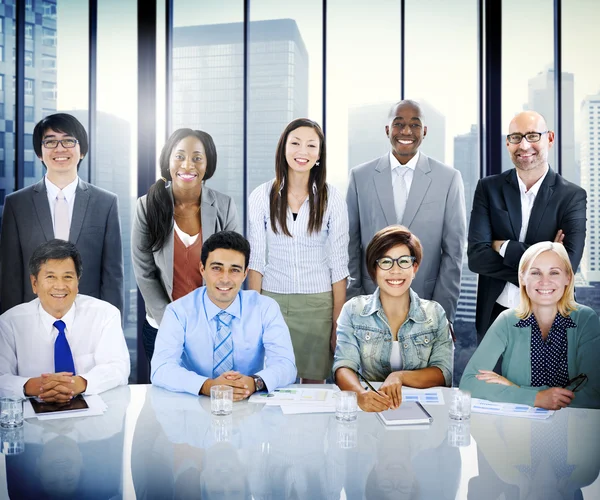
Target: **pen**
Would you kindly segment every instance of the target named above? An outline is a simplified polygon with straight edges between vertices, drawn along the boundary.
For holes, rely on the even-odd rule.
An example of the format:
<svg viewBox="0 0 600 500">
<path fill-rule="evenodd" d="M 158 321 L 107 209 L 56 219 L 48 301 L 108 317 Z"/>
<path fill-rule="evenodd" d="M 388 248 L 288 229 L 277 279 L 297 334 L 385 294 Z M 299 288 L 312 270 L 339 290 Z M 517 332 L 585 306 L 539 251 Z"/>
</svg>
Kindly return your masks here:
<svg viewBox="0 0 600 500">
<path fill-rule="evenodd" d="M 358 377 L 364 381 L 368 387 L 368 388 L 381 396 L 384 396 L 372 386 L 369 382 L 361 373 L 357 371 L 356 374 L 357 372 Z"/>
</svg>

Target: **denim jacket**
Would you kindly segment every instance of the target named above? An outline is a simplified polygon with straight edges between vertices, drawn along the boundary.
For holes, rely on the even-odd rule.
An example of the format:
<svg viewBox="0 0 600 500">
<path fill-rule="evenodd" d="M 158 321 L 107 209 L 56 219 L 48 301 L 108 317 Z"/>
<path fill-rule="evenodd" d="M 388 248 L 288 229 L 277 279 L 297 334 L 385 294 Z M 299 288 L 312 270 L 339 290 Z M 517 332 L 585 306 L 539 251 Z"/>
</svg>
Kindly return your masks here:
<svg viewBox="0 0 600 500">
<path fill-rule="evenodd" d="M 355 371 L 361 371 L 364 377 L 373 381 L 384 381 L 392 371 L 390 363 L 392 339 L 389 323 L 381 304 L 378 287 L 373 294 L 354 297 L 343 306 L 337 324 L 337 343 L 334 360 L 333 373 L 340 367 L 347 367 Z M 442 371 L 447 386 L 452 385 L 453 345 L 444 309 L 437 302 L 421 299 L 411 288 L 410 293 L 410 308 L 407 318 L 400 328 L 398 335 L 403 363 L 403 370 L 412 370 L 435 366 Z"/>
</svg>

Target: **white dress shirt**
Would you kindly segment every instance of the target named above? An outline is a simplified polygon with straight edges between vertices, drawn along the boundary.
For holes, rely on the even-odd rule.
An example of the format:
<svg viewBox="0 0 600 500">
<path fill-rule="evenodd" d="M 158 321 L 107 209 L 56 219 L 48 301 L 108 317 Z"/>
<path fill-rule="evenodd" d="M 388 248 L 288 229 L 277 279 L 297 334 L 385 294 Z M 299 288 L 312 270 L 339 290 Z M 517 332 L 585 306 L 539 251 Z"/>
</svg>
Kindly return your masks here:
<svg viewBox="0 0 600 500">
<path fill-rule="evenodd" d="M 55 216 L 55 206 L 58 193 L 61 189 L 54 184 L 45 176 L 44 180 L 48 198 L 51 216 L 53 224 L 53 231 L 56 235 Z M 64 195 L 68 205 L 69 213 L 69 228 L 72 221 L 76 189 L 78 185 L 79 179 L 77 176 L 74 181 L 73 181 L 62 189 Z"/>
<path fill-rule="evenodd" d="M 97 394 L 117 386 L 127 384 L 130 371 L 130 358 L 122 329 L 119 310 L 107 302 L 80 294 L 69 311 L 62 319 L 66 325 L 65 332 L 73 357 L 76 374 L 84 378 L 87 382 L 86 394 Z M 52 324 L 57 320 L 46 312 L 37 298 L 33 301 L 15 306 L 0 316 L 0 393 L 5 393 L 22 395 L 25 383 L 31 378 L 39 377 L 43 373 L 54 373 L 54 344 L 59 331 Z"/>
<path fill-rule="evenodd" d="M 395 168 L 405 167 L 409 168 L 403 178 L 406 186 L 406 193 L 410 194 L 410 190 L 412 182 L 414 176 L 414 172 L 420 156 L 420 152 L 418 150 L 414 157 L 409 160 L 405 165 L 401 165 L 397 158 L 396 158 L 392 152 L 389 153 L 390 157 L 391 172 L 391 176 L 392 186 L 395 182 L 399 182 L 402 177 L 395 174 Z"/>
<path fill-rule="evenodd" d="M 524 242 L 527 233 L 529 222 L 535 199 L 544 180 L 548 171 L 548 166 L 546 171 L 540 179 L 528 190 L 523 182 L 517 173 L 517 177 L 520 193 L 521 209 L 522 221 L 519 236 L 519 242 Z M 515 308 L 519 305 L 520 299 L 520 289 L 508 281 L 496 302 L 506 308 Z M 499 254 L 504 258 L 506 249 L 510 240 L 506 240 L 502 245 L 500 249 Z"/>
<path fill-rule="evenodd" d="M 349 224 L 347 206 L 341 194 L 332 185 L 327 184 L 328 200 L 320 232 L 310 234 L 307 229 L 310 213 L 308 198 L 302 204 L 294 221 L 291 209 L 287 207 L 287 226 L 292 237 L 287 236 L 280 231 L 275 235 L 271 227 L 269 196 L 274 179 L 257 187 L 249 197 L 249 239 L 251 250 L 249 268 L 263 275 L 262 288 L 268 292 L 284 294 L 311 294 L 332 291 L 332 284 L 349 276 L 348 263 Z"/>
</svg>

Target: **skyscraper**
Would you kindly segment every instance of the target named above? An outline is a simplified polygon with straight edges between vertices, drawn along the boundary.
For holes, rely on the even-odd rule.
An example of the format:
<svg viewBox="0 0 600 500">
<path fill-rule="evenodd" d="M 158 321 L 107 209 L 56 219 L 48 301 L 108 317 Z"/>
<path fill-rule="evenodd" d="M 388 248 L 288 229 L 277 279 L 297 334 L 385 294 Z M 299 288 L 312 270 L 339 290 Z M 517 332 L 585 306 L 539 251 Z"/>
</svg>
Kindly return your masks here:
<svg viewBox="0 0 600 500">
<path fill-rule="evenodd" d="M 587 229 L 586 242 L 580 268 L 583 275 L 587 281 L 600 283 L 600 183 L 600 91 L 595 95 L 586 96 L 581 105 L 581 129 L 582 133 L 580 149 L 581 173 L 581 186 L 587 191 Z"/>
<path fill-rule="evenodd" d="M 360 164 L 381 156 L 390 151 L 390 144 L 385 132 L 385 127 L 388 123 L 388 115 L 393 102 L 384 102 L 361 106 L 350 109 L 348 120 L 348 170 Z M 427 135 L 424 139 L 420 148 L 421 152 L 437 160 L 445 163 L 445 117 L 439 111 L 426 101 L 419 100 L 427 129 Z"/>
<path fill-rule="evenodd" d="M 579 173 L 577 167 L 575 153 L 574 122 L 574 77 L 572 73 L 562 72 L 562 114 L 561 119 L 562 125 L 561 134 L 558 138 L 562 148 L 562 175 L 569 181 L 579 184 Z M 548 68 L 529 80 L 528 91 L 529 95 L 527 108 L 540 113 L 546 118 L 548 129 L 556 131 L 554 84 L 555 73 L 554 69 Z M 556 160 L 557 148 L 552 148 L 549 152 L 548 160 L 551 166 L 556 168 L 557 164 Z"/>
<path fill-rule="evenodd" d="M 478 151 L 478 129 L 477 125 L 472 125 L 469 133 L 454 137 L 454 167 L 460 171 L 463 180 L 465 196 L 467 219 L 467 225 L 470 221 L 470 217 L 472 208 L 474 194 L 480 174 Z"/>
<path fill-rule="evenodd" d="M 243 196 L 243 104 L 244 69 L 243 64 L 243 23 L 191 26 L 174 28 L 173 37 L 173 129 L 187 127 L 204 130 L 213 136 L 218 152 L 218 164 L 215 176 L 207 182 L 209 186 L 232 196 L 240 212 L 246 203 Z M 305 117 L 308 113 L 308 54 L 295 21 L 287 19 L 250 22 L 249 28 L 248 101 L 247 116 L 248 192 L 275 176 L 275 155 L 278 138 L 287 124 L 294 118 Z"/>
</svg>

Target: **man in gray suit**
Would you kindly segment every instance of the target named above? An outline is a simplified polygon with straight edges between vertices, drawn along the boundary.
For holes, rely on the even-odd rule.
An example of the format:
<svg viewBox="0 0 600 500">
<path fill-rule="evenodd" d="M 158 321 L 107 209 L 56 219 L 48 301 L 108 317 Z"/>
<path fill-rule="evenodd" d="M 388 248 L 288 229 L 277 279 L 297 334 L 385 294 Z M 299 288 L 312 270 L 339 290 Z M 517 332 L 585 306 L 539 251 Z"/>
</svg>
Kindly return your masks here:
<svg viewBox="0 0 600 500">
<path fill-rule="evenodd" d="M 88 138 L 85 129 L 76 118 L 67 114 L 59 113 L 50 115 L 39 122 L 33 131 L 33 144 L 36 154 L 47 170 L 45 177 L 36 184 L 22 189 L 6 197 L 0 236 L 0 311 L 4 312 L 16 305 L 32 300 L 36 297 L 31 288 L 29 276 L 28 263 L 33 252 L 39 245 L 55 238 L 67 240 L 75 244 L 82 258 L 83 272 L 79 285 L 79 292 L 107 301 L 123 312 L 123 260 L 117 196 L 83 181 L 77 175 L 78 168 L 88 150 Z"/>
<path fill-rule="evenodd" d="M 351 280 L 348 290 L 348 297 L 373 293 L 376 287 L 370 278 L 365 264 L 365 252 L 368 244 L 377 231 L 389 225 L 402 224 L 419 238 L 423 247 L 423 259 L 411 287 L 421 298 L 434 300 L 442 305 L 450 322 L 454 321 L 460 290 L 462 263 L 466 241 L 466 212 L 463 185 L 460 172 L 419 152 L 419 147 L 427 131 L 419 104 L 410 100 L 403 100 L 394 105 L 390 111 L 385 129 L 392 147 L 390 153 L 351 169 L 347 195 L 350 229 L 349 255 Z"/>
</svg>

